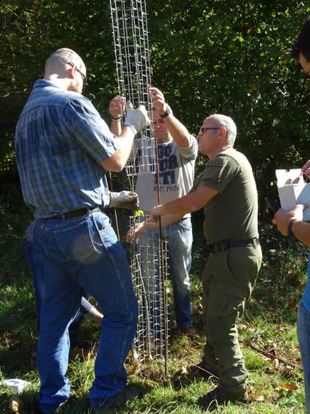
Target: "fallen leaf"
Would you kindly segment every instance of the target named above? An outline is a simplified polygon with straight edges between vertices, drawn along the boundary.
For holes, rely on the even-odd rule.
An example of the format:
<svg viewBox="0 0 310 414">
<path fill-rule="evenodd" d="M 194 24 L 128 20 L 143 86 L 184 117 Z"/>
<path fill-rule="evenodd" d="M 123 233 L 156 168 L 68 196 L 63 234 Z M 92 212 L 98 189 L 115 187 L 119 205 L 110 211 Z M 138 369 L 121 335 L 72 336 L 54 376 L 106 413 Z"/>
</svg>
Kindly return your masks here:
<svg viewBox="0 0 310 414">
<path fill-rule="evenodd" d="M 283 389 L 287 391 L 294 391 L 298 390 L 298 385 L 291 383 L 281 383 L 283 384 L 278 384 L 277 388 L 279 389 Z"/>
<path fill-rule="evenodd" d="M 187 367 L 183 366 L 182 367 L 180 371 L 181 374 L 184 375 L 188 374 L 188 370 Z"/>
<path fill-rule="evenodd" d="M 254 400 L 258 402 L 263 402 L 264 400 L 264 396 L 263 395 L 259 395 L 255 397 Z"/>
<path fill-rule="evenodd" d="M 276 358 L 274 358 L 273 363 L 275 367 L 275 368 L 279 368 L 279 360 Z"/>
<path fill-rule="evenodd" d="M 263 402 L 264 401 L 264 397 L 260 392 L 260 390 L 256 390 L 250 389 L 249 393 L 250 399 L 250 400 L 259 402 Z"/>
</svg>

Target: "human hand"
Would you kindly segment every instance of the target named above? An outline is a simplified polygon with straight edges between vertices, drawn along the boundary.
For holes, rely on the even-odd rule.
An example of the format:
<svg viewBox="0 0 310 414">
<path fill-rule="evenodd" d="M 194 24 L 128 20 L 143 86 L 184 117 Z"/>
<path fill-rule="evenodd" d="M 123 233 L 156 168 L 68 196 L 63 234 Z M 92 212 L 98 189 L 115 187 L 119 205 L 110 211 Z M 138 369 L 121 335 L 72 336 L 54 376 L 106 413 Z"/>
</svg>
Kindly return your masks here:
<svg viewBox="0 0 310 414">
<path fill-rule="evenodd" d="M 132 210 L 137 210 L 139 207 L 139 197 L 137 193 L 136 192 L 123 190 L 124 191 L 118 192 L 110 192 L 110 200 L 109 207 L 120 208 L 122 208 Z"/>
<path fill-rule="evenodd" d="M 144 105 L 140 105 L 137 109 L 132 109 L 132 105 L 128 104 L 127 107 L 127 114 L 125 119 L 124 126 L 130 127 L 136 135 L 140 130 L 141 130 L 150 124 L 150 120 L 147 113 L 146 109 Z"/>
<path fill-rule="evenodd" d="M 129 243 L 133 244 L 137 244 L 138 243 L 140 238 L 142 235 L 146 230 L 146 228 L 145 221 L 135 225 L 135 227 L 129 229 L 126 235 L 126 241 Z"/>
<path fill-rule="evenodd" d="M 152 220 L 158 221 L 160 216 L 164 215 L 165 213 L 165 209 L 163 204 L 160 204 L 156 206 L 151 210 L 151 217 L 154 219 Z"/>
<path fill-rule="evenodd" d="M 112 119 L 117 120 L 122 118 L 125 110 L 126 98 L 122 96 L 116 96 L 110 101 L 109 106 L 109 112 L 112 118 Z"/>
<path fill-rule="evenodd" d="M 154 87 L 150 87 L 149 90 L 149 95 L 150 93 L 152 107 L 160 114 L 166 111 L 168 106 L 168 105 L 165 101 L 164 95 L 163 94 L 159 89 Z"/>
<path fill-rule="evenodd" d="M 151 229 L 158 228 L 158 223 L 151 218 L 148 218 L 148 219 L 135 225 L 135 227 L 130 229 L 127 233 L 126 237 L 126 241 L 132 244 L 136 244 L 140 241 L 139 240 L 142 235 L 146 230 Z"/>
<path fill-rule="evenodd" d="M 310 179 L 310 160 L 308 160 L 303 166 L 301 169 L 303 175 L 304 175 L 308 178 Z"/>
<path fill-rule="evenodd" d="M 288 234 L 288 227 L 291 220 L 298 221 L 302 221 L 303 219 L 303 215 L 304 205 L 300 204 L 298 204 L 294 209 L 290 211 L 286 211 L 282 209 L 279 209 L 275 214 L 272 220 L 272 223 L 276 225 L 278 230 L 282 235 L 287 236 Z"/>
</svg>

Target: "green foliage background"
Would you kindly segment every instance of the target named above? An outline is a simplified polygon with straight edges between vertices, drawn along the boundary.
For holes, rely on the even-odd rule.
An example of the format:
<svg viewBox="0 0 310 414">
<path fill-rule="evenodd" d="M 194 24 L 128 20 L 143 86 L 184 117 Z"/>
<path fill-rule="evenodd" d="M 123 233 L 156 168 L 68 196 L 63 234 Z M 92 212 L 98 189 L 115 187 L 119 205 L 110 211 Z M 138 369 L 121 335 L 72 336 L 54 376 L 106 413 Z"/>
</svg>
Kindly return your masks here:
<svg viewBox="0 0 310 414">
<path fill-rule="evenodd" d="M 184 2 L 177 0 L 153 0 L 147 2 L 150 37 L 153 84 L 162 89 L 177 115 L 193 133 L 197 132 L 202 121 L 207 114 L 221 112 L 234 117 L 239 130 L 237 147 L 246 153 L 253 165 L 259 189 L 262 217 L 270 219 L 269 214 L 275 207 L 274 168 L 298 167 L 308 158 L 307 139 L 310 133 L 309 116 L 309 84 L 290 55 L 290 48 L 304 20 L 310 13 L 309 2 L 286 0 L 274 2 L 266 1 L 212 0 Z M 0 6 L 0 139 L 0 182 L 17 181 L 15 166 L 13 137 L 16 121 L 35 80 L 42 76 L 45 59 L 54 49 L 65 46 L 75 49 L 86 62 L 91 81 L 85 92 L 106 117 L 107 102 L 116 92 L 116 87 L 109 4 L 109 0 L 69 0 L 65 2 L 48 0 L 2 0 Z M 202 169 L 203 161 L 199 160 L 198 169 Z"/>
<path fill-rule="evenodd" d="M 289 360 L 300 363 L 296 345 L 295 329 L 296 311 L 303 289 L 306 255 L 304 250 L 272 230 L 270 220 L 277 203 L 274 169 L 298 167 L 309 157 L 307 146 L 310 134 L 309 93 L 310 84 L 290 55 L 290 48 L 304 20 L 310 13 L 310 2 L 289 0 L 191 0 L 148 0 L 147 4 L 150 38 L 153 84 L 163 90 L 177 117 L 195 134 L 206 114 L 221 112 L 234 117 L 238 127 L 237 147 L 247 155 L 253 165 L 258 185 L 261 217 L 261 236 L 265 257 L 255 294 L 247 309 L 241 335 L 244 345 L 253 343 L 267 351 L 272 346 Z M 116 86 L 109 0 L 0 0 L 0 285 L 2 293 L 0 304 L 0 376 L 24 377 L 34 383 L 36 388 L 29 393 L 29 401 L 34 400 L 38 382 L 34 359 L 31 353 L 35 348 L 36 334 L 34 302 L 29 274 L 23 257 L 22 234 L 32 215 L 22 203 L 16 172 L 14 148 L 14 130 L 17 119 L 36 79 L 43 76 L 44 61 L 52 51 L 60 47 L 68 47 L 77 51 L 86 62 L 90 81 L 85 93 L 108 121 L 106 108 L 110 99 L 117 91 Z M 228 407 L 226 413 L 301 413 L 303 403 L 301 370 L 284 366 L 276 369 L 267 361 L 259 359 L 248 346 L 246 353 L 247 363 L 255 383 L 267 402 L 256 408 Z M 135 412 L 173 412 L 177 413 L 202 412 L 192 407 L 199 395 L 207 390 L 199 382 L 176 393 L 170 383 L 162 388 L 154 381 L 152 394 L 147 396 Z M 92 379 L 92 357 L 71 362 L 70 372 L 76 398 L 67 413 L 85 413 L 83 405 L 87 406 L 87 392 Z M 200 212 L 194 218 L 196 244 L 193 251 L 192 286 L 196 305 L 200 303 L 201 283 L 199 278 L 204 260 L 203 234 L 200 224 L 202 217 Z M 180 343 L 180 349 L 171 349 L 172 370 L 182 369 L 186 362 L 197 362 L 202 346 L 202 338 L 196 343 Z M 297 393 L 278 391 L 277 385 L 284 382 L 295 382 L 300 385 Z M 7 412 L 8 400 L 0 396 L 0 412 Z M 197 161 L 197 172 L 202 169 L 205 162 L 202 158 Z M 196 317 L 197 328 L 203 327 L 200 318 Z M 89 339 L 90 329 L 85 336 Z"/>
</svg>

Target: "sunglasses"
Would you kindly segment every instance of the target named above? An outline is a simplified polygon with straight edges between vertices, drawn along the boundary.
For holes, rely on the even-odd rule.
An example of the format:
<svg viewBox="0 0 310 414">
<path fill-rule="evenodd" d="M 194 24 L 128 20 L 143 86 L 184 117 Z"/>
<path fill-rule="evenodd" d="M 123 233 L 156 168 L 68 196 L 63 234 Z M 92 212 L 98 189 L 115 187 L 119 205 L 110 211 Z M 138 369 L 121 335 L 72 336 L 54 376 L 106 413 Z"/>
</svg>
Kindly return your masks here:
<svg viewBox="0 0 310 414">
<path fill-rule="evenodd" d="M 201 127 L 200 129 L 200 133 L 203 134 L 209 130 L 218 130 L 221 128 L 219 127 Z"/>
<path fill-rule="evenodd" d="M 87 83 L 87 78 L 86 76 L 74 63 L 70 62 L 65 62 L 72 67 L 75 67 L 76 71 L 80 74 L 83 80 L 84 85 L 88 84 Z"/>
</svg>

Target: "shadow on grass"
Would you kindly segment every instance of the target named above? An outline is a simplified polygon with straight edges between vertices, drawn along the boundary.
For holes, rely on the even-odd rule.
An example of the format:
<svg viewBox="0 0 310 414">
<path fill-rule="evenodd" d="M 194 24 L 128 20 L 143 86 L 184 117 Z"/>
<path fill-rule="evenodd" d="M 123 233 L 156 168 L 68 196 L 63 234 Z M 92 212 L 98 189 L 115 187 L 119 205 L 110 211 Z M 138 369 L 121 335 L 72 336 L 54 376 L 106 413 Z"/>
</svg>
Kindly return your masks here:
<svg viewBox="0 0 310 414">
<path fill-rule="evenodd" d="M 32 390 L 26 391 L 19 396 L 14 396 L 8 391 L 0 394 L 0 413 L 6 413 L 10 412 L 9 408 L 12 400 L 20 406 L 18 412 L 25 414 L 38 414 L 37 393 Z M 59 411 L 60 414 L 86 414 L 91 413 L 90 405 L 87 393 L 78 396 L 74 394 L 74 389 L 73 394 L 65 404 Z M 136 404 L 140 404 L 145 395 L 151 390 L 151 386 L 145 384 L 130 383 L 127 389 L 132 389 L 134 388 L 138 395 L 136 398 L 127 400 L 123 407 L 117 410 L 118 413 L 125 413 L 132 412 L 131 407 Z M 98 414 L 103 413 L 115 413 L 115 411 L 104 410 L 97 410 Z"/>
<path fill-rule="evenodd" d="M 34 369 L 34 360 L 31 356 L 35 350 L 36 336 L 36 322 L 34 301 L 32 291 L 32 286 L 30 278 L 25 277 L 21 277 L 8 284 L 2 284 L 1 287 L 3 300 L 0 304 L 0 330 L 1 334 L 0 355 L 0 363 L 2 375 L 7 377 L 20 375 Z"/>
</svg>

